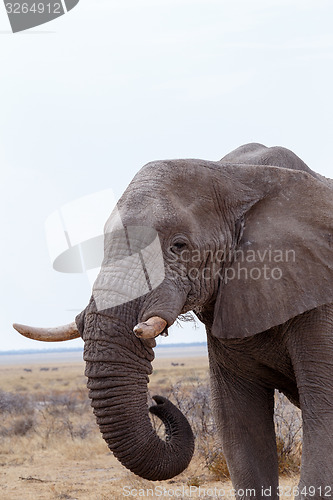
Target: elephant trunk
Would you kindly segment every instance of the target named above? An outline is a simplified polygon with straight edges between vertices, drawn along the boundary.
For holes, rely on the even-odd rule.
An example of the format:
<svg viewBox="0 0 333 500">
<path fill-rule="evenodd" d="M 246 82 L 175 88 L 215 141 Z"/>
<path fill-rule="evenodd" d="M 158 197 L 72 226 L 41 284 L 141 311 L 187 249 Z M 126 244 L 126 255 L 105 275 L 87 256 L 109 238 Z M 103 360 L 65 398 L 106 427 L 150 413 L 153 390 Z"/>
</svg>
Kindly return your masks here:
<svg viewBox="0 0 333 500">
<path fill-rule="evenodd" d="M 119 324 L 115 325 L 111 335 L 106 335 L 105 317 L 96 314 L 94 319 L 95 325 L 90 335 L 86 325 L 85 331 L 85 345 L 84 358 L 86 362 L 86 373 L 88 380 L 89 393 L 100 430 L 109 447 L 119 461 L 127 468 L 136 474 L 148 480 L 163 480 L 171 478 L 180 473 L 188 466 L 194 452 L 194 438 L 189 423 L 180 411 L 168 400 L 160 396 L 153 397 L 157 404 L 148 409 L 164 422 L 166 429 L 166 440 L 161 439 L 153 428 L 147 406 L 147 391 L 148 375 L 152 372 L 151 363 L 154 352 L 133 334 Z M 96 333 L 96 320 L 98 329 Z"/>
</svg>

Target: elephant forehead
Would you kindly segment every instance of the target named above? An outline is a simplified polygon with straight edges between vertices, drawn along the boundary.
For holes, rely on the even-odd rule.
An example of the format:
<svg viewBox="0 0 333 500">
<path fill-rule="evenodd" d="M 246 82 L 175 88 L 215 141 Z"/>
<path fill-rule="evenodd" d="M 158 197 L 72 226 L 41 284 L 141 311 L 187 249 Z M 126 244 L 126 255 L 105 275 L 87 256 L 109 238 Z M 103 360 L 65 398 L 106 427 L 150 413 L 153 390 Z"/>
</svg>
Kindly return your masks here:
<svg viewBox="0 0 333 500">
<path fill-rule="evenodd" d="M 155 204 L 166 209 L 177 204 L 181 200 L 182 205 L 191 204 L 196 204 L 199 198 L 205 198 L 210 190 L 220 179 L 220 166 L 212 162 L 200 160 L 168 160 L 170 161 L 155 162 L 148 164 L 142 168 L 134 178 L 123 195 L 118 204 L 119 208 L 135 204 L 138 208 Z"/>
<path fill-rule="evenodd" d="M 133 226 L 137 225 L 149 227 L 158 231 L 164 233 L 164 230 L 173 229 L 182 232 L 189 232 L 196 231 L 200 225 L 205 224 L 213 217 L 216 212 L 216 206 L 214 206 L 214 198 L 210 192 L 202 192 L 184 189 L 184 192 L 175 189 L 161 193 L 154 192 L 149 195 L 141 189 L 135 191 L 131 196 L 121 200 L 118 205 L 119 220 L 123 226 Z M 111 220 L 106 226 L 106 229 L 110 227 Z"/>
</svg>

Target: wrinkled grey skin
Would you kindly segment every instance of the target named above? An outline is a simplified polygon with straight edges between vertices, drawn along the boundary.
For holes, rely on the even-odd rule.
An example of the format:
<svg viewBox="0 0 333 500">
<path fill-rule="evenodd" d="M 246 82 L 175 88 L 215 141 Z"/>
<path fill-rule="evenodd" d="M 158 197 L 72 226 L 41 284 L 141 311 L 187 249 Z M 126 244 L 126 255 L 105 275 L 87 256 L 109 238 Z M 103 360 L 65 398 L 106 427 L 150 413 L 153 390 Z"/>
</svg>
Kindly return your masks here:
<svg viewBox="0 0 333 500">
<path fill-rule="evenodd" d="M 194 310 L 206 327 L 208 341 L 213 410 L 235 490 L 255 489 L 256 498 L 262 498 L 262 488 L 272 487 L 272 498 L 276 498 L 278 482 L 277 454 L 273 421 L 274 390 L 278 389 L 302 410 L 304 437 L 300 488 L 313 486 L 317 489 L 314 498 L 325 497 L 324 491 L 333 492 L 333 455 L 333 261 L 332 254 L 333 232 L 333 193 L 330 181 L 313 172 L 293 153 L 283 148 L 267 148 L 256 143 L 241 147 L 217 162 L 198 160 L 176 160 L 150 163 L 139 171 L 121 198 L 117 207 L 124 226 L 147 226 L 157 230 L 163 252 L 166 276 L 161 284 L 144 295 L 123 304 L 99 310 L 94 299 L 75 320 L 85 342 L 84 355 L 92 405 L 102 433 L 110 448 L 127 468 L 147 479 L 165 479 L 181 472 L 192 458 L 193 438 L 187 422 L 168 401 L 159 399 L 153 410 L 167 423 L 169 441 L 161 441 L 151 427 L 146 406 L 148 377 L 153 357 L 152 341 L 137 339 L 132 331 L 134 325 L 153 316 L 161 316 L 171 325 L 181 313 Z M 101 271 L 106 288 L 110 275 L 109 244 L 116 246 L 116 233 L 105 239 L 105 257 Z M 238 250 L 246 257 L 239 263 Z M 113 288 L 118 276 L 112 276 Z M 250 249 L 252 259 L 247 258 Z"/>
</svg>

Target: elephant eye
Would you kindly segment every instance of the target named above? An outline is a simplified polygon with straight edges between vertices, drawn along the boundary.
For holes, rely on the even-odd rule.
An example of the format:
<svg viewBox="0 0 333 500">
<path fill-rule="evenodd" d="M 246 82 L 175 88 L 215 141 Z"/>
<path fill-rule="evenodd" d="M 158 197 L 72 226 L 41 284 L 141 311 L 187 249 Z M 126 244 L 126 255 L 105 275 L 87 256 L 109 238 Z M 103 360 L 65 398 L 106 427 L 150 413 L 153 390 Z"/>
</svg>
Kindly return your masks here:
<svg viewBox="0 0 333 500">
<path fill-rule="evenodd" d="M 175 242 L 171 247 L 171 251 L 175 253 L 176 253 L 186 248 L 186 243 L 182 242 Z"/>
</svg>

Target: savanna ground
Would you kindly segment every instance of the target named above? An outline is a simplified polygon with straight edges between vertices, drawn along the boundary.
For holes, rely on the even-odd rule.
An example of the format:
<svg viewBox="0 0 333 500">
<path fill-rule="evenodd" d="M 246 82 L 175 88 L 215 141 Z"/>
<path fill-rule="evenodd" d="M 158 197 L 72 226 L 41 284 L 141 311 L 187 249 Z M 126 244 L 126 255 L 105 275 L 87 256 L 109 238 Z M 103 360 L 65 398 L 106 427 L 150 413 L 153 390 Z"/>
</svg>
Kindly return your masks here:
<svg viewBox="0 0 333 500">
<path fill-rule="evenodd" d="M 141 479 L 128 471 L 115 459 L 100 435 L 88 400 L 83 362 L 40 364 L 0 367 L 1 384 L 0 395 L 0 499 L 5 500 L 50 500 L 54 499 L 103 500 L 150 497 L 171 498 L 232 498 L 232 489 L 223 455 L 216 438 L 216 429 L 211 417 L 209 398 L 208 367 L 207 357 L 187 357 L 172 359 L 156 359 L 149 386 L 150 395 L 160 394 L 168 397 L 177 404 L 189 420 L 196 437 L 196 448 L 194 457 L 188 469 L 174 479 L 155 483 Z M 299 414 L 282 397 L 276 396 L 276 420 L 280 466 L 282 498 L 292 498 L 292 488 L 297 485 L 300 461 L 301 432 Z M 153 421 L 158 433 L 162 433 L 158 421 Z"/>
</svg>

